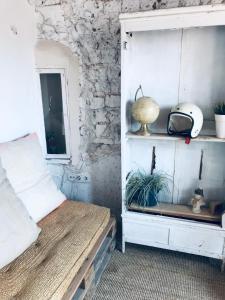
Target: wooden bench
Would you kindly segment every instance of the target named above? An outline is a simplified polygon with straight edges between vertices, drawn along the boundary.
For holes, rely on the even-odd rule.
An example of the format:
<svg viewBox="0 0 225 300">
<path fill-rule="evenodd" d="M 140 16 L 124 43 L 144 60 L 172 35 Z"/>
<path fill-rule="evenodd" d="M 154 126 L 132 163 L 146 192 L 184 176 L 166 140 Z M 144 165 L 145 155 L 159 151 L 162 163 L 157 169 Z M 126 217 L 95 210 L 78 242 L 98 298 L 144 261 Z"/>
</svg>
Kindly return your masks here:
<svg viewBox="0 0 225 300">
<path fill-rule="evenodd" d="M 23 300 L 30 299 L 40 300 L 51 299 L 75 300 L 90 299 L 102 273 L 110 258 L 111 253 L 115 246 L 116 222 L 110 215 L 109 209 L 90 204 L 67 200 L 58 208 L 39 223 L 42 231 L 37 241 L 20 256 L 14 261 L 0 271 L 0 290 L 1 300 L 10 299 L 19 299 Z"/>
</svg>

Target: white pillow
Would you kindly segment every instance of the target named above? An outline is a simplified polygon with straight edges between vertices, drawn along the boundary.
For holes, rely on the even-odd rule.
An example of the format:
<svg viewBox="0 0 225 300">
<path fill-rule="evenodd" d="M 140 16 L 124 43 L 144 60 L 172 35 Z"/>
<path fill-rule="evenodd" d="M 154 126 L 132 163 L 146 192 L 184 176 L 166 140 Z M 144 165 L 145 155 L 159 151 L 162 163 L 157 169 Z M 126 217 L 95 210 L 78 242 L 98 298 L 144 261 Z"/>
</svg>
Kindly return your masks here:
<svg viewBox="0 0 225 300">
<path fill-rule="evenodd" d="M 0 269 L 12 261 L 26 250 L 37 238 L 40 232 L 40 227 L 39 229 L 33 220 L 32 220 L 23 204 L 17 197 L 5 174 L 5 171 L 2 167 L 0 162 Z"/>
<path fill-rule="evenodd" d="M 66 198 L 57 188 L 50 175 L 43 157 L 40 145 L 36 134 L 32 134 L 23 138 L 10 142 L 0 144 L 0 156 L 3 166 L 7 172 L 7 176 L 18 197 L 22 200 L 30 215 L 37 223 L 39 221 L 44 217 L 59 206 Z"/>
</svg>

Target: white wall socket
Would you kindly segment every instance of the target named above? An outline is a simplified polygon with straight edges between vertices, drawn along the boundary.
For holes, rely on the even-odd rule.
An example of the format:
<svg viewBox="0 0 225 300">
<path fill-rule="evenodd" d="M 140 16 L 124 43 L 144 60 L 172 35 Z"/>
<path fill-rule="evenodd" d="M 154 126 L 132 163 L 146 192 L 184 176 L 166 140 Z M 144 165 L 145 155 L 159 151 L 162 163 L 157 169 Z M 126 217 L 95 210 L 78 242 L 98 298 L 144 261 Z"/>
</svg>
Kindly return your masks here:
<svg viewBox="0 0 225 300">
<path fill-rule="evenodd" d="M 78 174 L 72 173 L 68 175 L 68 180 L 73 182 L 82 183 L 87 183 L 89 182 L 89 178 L 87 174 Z"/>
</svg>

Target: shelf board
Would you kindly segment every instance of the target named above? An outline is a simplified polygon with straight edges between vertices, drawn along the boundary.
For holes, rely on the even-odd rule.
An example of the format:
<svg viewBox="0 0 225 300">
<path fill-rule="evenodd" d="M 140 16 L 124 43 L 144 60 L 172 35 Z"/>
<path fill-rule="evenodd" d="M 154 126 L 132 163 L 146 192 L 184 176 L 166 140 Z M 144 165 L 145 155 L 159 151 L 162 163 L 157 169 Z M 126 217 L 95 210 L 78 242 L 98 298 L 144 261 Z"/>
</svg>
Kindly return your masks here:
<svg viewBox="0 0 225 300">
<path fill-rule="evenodd" d="M 126 138 L 128 139 L 147 140 L 159 140 L 178 141 L 185 141 L 185 138 L 183 137 L 175 136 L 171 136 L 165 133 L 153 133 L 149 136 L 141 136 L 131 132 L 127 132 L 126 134 Z M 191 139 L 191 142 L 212 142 L 225 143 L 225 139 L 220 139 L 215 136 L 207 135 L 203 135 L 201 136 L 196 137 L 198 138 Z"/>
<path fill-rule="evenodd" d="M 216 215 L 211 214 L 208 208 L 202 208 L 201 213 L 195 214 L 197 213 L 193 213 L 191 207 L 186 205 L 181 205 L 166 203 L 160 203 L 156 206 L 152 207 L 141 207 L 137 205 L 133 204 L 129 206 L 128 210 L 145 213 L 148 213 L 160 215 L 173 217 L 177 217 L 194 220 L 211 222 L 216 223 L 222 222 L 221 221 L 221 215 L 219 214 L 214 214 Z"/>
</svg>

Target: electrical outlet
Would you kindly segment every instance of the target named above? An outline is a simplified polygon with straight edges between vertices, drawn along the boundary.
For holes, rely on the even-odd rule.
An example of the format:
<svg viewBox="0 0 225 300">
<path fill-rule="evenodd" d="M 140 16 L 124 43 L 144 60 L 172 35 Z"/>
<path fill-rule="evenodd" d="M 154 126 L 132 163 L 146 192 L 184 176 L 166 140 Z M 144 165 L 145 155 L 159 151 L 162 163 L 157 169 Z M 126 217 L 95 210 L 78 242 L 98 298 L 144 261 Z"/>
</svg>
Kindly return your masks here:
<svg viewBox="0 0 225 300">
<path fill-rule="evenodd" d="M 89 178 L 87 174 L 84 174 L 80 175 L 77 181 L 81 183 L 88 183 L 89 182 Z"/>
<path fill-rule="evenodd" d="M 68 175 L 68 180 L 71 181 L 76 181 L 77 174 L 74 174 L 72 173 Z"/>
<path fill-rule="evenodd" d="M 89 178 L 87 174 L 75 174 L 72 173 L 68 175 L 68 180 L 73 182 L 82 183 L 87 183 L 89 182 Z"/>
</svg>

